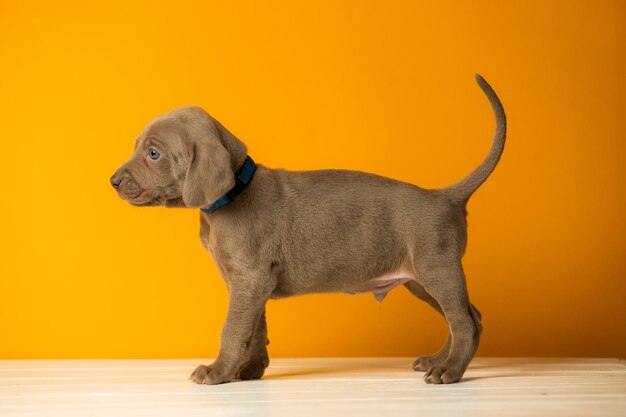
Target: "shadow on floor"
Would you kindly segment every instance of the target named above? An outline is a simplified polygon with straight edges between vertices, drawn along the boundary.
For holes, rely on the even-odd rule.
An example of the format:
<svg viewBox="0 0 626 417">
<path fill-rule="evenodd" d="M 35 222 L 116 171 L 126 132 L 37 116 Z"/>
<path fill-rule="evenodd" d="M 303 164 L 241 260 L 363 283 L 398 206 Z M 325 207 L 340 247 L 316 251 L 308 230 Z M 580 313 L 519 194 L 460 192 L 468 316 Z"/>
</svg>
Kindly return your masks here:
<svg viewBox="0 0 626 417">
<path fill-rule="evenodd" d="M 324 376 L 333 377 L 333 375 L 339 375 L 343 378 L 357 378 L 377 379 L 376 375 L 369 374 L 362 368 L 357 367 L 351 368 L 337 368 L 327 367 L 325 368 L 315 368 L 281 372 L 277 370 L 263 376 L 263 380 L 275 380 L 295 378 L 299 378 L 307 376 Z M 465 376 L 461 379 L 460 383 L 499 378 L 509 378 L 519 376 L 521 374 L 509 373 L 494 373 L 487 375 L 472 375 L 471 377 Z M 406 372 L 406 378 L 414 378 L 421 381 L 425 372 L 413 371 L 409 368 Z M 502 366 L 487 366 L 482 368 L 488 369 L 502 368 Z M 475 368 L 470 368 L 469 371 L 475 371 L 480 369 L 477 367 Z M 528 377 L 528 372 L 523 375 Z M 378 368 L 372 367 L 373 371 Z M 386 377 L 380 377 L 382 380 Z"/>
</svg>

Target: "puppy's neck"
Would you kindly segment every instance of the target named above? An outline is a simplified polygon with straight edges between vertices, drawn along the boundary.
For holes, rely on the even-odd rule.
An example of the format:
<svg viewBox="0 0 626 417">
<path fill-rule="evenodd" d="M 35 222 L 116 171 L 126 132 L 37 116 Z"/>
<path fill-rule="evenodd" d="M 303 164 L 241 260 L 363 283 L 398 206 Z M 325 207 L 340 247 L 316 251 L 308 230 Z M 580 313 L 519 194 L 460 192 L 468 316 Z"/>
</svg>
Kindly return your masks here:
<svg viewBox="0 0 626 417">
<path fill-rule="evenodd" d="M 235 173 L 235 185 L 225 194 L 208 207 L 204 208 L 201 208 L 201 211 L 207 213 L 212 213 L 222 207 L 232 202 L 250 183 L 256 171 L 256 165 L 250 156 L 246 156 L 242 165 Z"/>
</svg>

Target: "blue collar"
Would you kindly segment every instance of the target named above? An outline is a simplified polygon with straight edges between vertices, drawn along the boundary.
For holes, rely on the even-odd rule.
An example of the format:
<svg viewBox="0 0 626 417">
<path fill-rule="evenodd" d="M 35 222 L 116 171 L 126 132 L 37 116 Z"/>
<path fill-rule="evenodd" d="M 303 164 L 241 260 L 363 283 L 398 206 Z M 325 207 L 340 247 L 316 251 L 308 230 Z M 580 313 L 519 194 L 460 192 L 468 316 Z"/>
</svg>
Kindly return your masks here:
<svg viewBox="0 0 626 417">
<path fill-rule="evenodd" d="M 247 156 L 242 166 L 236 174 L 235 177 L 235 184 L 233 188 L 207 208 L 201 208 L 201 211 L 207 213 L 211 213 L 215 211 L 219 208 L 228 204 L 248 186 L 256 170 L 256 166 L 253 160 L 248 156 Z"/>
</svg>

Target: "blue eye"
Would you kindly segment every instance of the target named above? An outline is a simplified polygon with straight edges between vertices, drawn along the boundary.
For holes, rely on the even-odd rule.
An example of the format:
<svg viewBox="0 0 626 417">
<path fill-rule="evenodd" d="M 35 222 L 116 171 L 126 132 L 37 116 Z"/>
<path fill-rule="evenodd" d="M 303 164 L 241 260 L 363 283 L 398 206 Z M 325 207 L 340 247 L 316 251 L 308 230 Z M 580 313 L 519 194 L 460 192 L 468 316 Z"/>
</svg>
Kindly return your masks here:
<svg viewBox="0 0 626 417">
<path fill-rule="evenodd" d="M 151 148 L 149 150 L 149 155 L 151 159 L 156 160 L 160 157 L 160 153 L 157 151 Z"/>
</svg>

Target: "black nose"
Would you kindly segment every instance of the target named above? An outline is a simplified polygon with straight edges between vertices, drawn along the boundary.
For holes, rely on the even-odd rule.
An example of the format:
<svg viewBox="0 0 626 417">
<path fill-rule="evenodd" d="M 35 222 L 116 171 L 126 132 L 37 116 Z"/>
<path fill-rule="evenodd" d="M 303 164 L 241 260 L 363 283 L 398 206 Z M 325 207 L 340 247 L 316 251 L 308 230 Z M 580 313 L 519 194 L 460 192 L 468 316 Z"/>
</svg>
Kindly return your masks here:
<svg viewBox="0 0 626 417">
<path fill-rule="evenodd" d="M 119 186 L 122 180 L 120 179 L 122 178 L 115 175 L 114 175 L 110 178 L 110 182 L 113 187 L 116 188 Z"/>
</svg>

